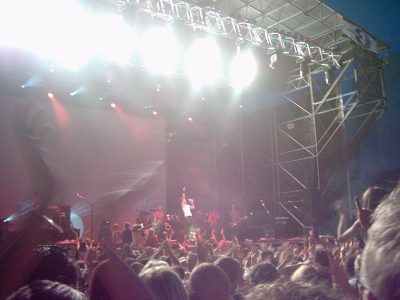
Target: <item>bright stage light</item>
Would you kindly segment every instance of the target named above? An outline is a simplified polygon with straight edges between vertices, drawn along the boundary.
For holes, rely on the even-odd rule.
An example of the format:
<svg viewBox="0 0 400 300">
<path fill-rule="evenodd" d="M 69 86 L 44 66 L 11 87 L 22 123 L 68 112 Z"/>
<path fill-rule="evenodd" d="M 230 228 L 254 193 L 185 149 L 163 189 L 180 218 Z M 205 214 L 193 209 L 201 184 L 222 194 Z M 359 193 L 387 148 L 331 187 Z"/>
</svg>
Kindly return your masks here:
<svg viewBox="0 0 400 300">
<path fill-rule="evenodd" d="M 73 91 L 71 93 L 70 91 L 70 96 L 75 96 L 80 94 L 86 92 L 86 87 L 84 86 L 80 86 L 82 87 L 79 87 Z"/>
<path fill-rule="evenodd" d="M 115 109 L 117 106 L 113 101 L 110 105 L 111 107 Z"/>
<path fill-rule="evenodd" d="M 48 98 L 53 99 L 54 97 L 53 93 L 50 92 L 46 95 L 48 95 Z"/>
<path fill-rule="evenodd" d="M 209 37 L 196 40 L 191 47 L 188 52 L 186 62 L 186 71 L 188 75 L 194 84 L 200 86 L 205 85 L 209 85 L 217 81 L 221 74 L 222 66 L 222 59 L 220 51 L 215 41 L 212 38 Z"/>
<path fill-rule="evenodd" d="M 154 116 L 158 115 L 157 111 L 153 111 L 153 113 L 152 111 L 153 115 L 156 115 Z"/>
<path fill-rule="evenodd" d="M 178 61 L 180 54 L 180 48 L 177 40 L 171 30 L 165 27 L 152 27 L 145 31 L 141 38 L 140 49 L 141 56 L 146 66 L 153 72 L 157 74 L 162 74 L 166 75 L 172 73 Z"/>
<path fill-rule="evenodd" d="M 247 87 L 253 81 L 257 74 L 258 66 L 255 58 L 253 54 L 249 51 L 239 52 L 238 53 L 233 60 L 230 69 L 230 77 L 232 85 L 235 90 L 241 90 Z"/>
<path fill-rule="evenodd" d="M 192 117 L 188 117 L 188 121 L 193 121 Z"/>
<path fill-rule="evenodd" d="M 91 35 L 92 44 L 95 45 L 94 54 L 99 57 L 113 62 L 122 63 L 127 63 L 132 56 L 135 46 L 135 35 L 134 30 L 125 23 L 122 16 L 114 15 L 95 15 L 90 18 L 90 23 L 92 27 L 90 31 Z"/>
<path fill-rule="evenodd" d="M 22 48 L 29 50 L 43 57 L 53 60 L 58 64 L 69 67 L 76 67 L 87 60 L 91 54 L 87 46 L 88 38 L 87 14 L 76 1 L 66 0 L 39 0 L 35 1 L 25 0 L 17 1 L 0 1 L 0 45 Z"/>
</svg>

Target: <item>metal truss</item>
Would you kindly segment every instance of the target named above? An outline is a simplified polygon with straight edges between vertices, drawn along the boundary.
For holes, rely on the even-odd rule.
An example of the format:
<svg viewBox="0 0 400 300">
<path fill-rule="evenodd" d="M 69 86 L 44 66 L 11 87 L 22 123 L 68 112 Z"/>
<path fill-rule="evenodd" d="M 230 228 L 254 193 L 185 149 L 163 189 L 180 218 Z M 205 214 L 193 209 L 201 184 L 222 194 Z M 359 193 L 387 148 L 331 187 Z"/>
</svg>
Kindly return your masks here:
<svg viewBox="0 0 400 300">
<path fill-rule="evenodd" d="M 286 89 L 281 102 L 274 107 L 275 113 L 274 121 L 276 154 L 275 158 L 276 170 L 276 194 L 275 198 L 282 208 L 290 214 L 302 225 L 309 225 L 315 222 L 315 217 L 312 212 L 313 197 L 327 197 L 343 178 L 338 172 L 343 170 L 348 158 L 357 148 L 361 141 L 381 117 L 385 110 L 385 96 L 382 72 L 382 63 L 373 55 L 359 48 L 353 48 L 353 58 L 344 63 L 343 68 L 335 74 L 334 81 L 329 84 L 325 83 L 327 72 L 322 69 L 309 68 L 309 73 L 306 77 L 294 76 L 287 83 Z"/>
<path fill-rule="evenodd" d="M 167 22 L 177 21 L 191 27 L 195 30 L 199 30 L 233 39 L 237 42 L 246 41 L 250 42 L 266 50 L 267 54 L 272 54 L 277 52 L 303 60 L 316 65 L 325 65 L 340 68 L 339 60 L 341 56 L 328 50 L 283 33 L 274 31 L 274 29 L 268 29 L 243 21 L 241 21 L 211 8 L 200 7 L 183 1 L 163 0 L 137 0 L 134 2 L 127 2 L 140 12 L 147 14 L 155 18 L 163 20 Z"/>
</svg>

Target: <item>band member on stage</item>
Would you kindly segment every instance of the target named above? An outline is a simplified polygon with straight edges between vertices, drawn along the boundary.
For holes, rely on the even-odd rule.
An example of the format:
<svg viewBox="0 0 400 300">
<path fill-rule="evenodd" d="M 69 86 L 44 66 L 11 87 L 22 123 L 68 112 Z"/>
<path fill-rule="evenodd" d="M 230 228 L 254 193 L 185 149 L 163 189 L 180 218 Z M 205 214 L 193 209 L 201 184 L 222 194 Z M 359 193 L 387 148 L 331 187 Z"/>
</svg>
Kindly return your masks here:
<svg viewBox="0 0 400 300">
<path fill-rule="evenodd" d="M 232 207 L 229 215 L 230 219 L 230 222 L 231 226 L 237 226 L 235 225 L 239 222 L 240 218 L 240 215 L 236 208 L 236 205 L 234 204 L 232 204 Z"/>
<path fill-rule="evenodd" d="M 208 215 L 208 222 L 210 226 L 211 229 L 213 229 L 217 228 L 220 217 L 217 211 L 214 208 Z"/>
<path fill-rule="evenodd" d="M 124 229 L 121 234 L 121 238 L 124 245 L 131 245 L 133 241 L 133 237 L 131 227 L 130 229 L 130 224 L 127 222 L 125 222 L 124 227 Z"/>
<path fill-rule="evenodd" d="M 181 203 L 181 208 L 185 218 L 187 222 L 191 223 L 192 214 L 191 210 L 194 209 L 195 209 L 194 200 L 195 199 L 186 199 L 186 189 L 184 186 L 182 190 Z"/>
</svg>

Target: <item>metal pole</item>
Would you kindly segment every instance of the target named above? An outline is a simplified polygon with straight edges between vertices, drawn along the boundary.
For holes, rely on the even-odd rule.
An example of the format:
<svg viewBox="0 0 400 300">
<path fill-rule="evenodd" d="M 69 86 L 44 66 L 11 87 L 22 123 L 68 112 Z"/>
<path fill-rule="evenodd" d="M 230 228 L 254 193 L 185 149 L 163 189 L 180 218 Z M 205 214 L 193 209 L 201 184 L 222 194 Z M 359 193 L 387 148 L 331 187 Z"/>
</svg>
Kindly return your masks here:
<svg viewBox="0 0 400 300">
<path fill-rule="evenodd" d="M 90 235 L 92 241 L 93 239 L 93 203 L 90 203 L 90 219 L 91 233 Z"/>
<path fill-rule="evenodd" d="M 241 187 L 242 195 L 241 208 L 245 207 L 245 211 L 247 212 L 247 205 L 244 205 L 245 201 L 245 197 L 246 193 L 245 188 L 244 159 L 244 151 L 243 132 L 243 127 L 242 129 L 243 123 L 243 119 L 242 112 L 239 112 L 239 120 L 240 124 L 239 124 L 240 144 L 240 150 L 241 148 L 240 155 L 241 153 L 240 159 L 241 179 Z"/>
</svg>

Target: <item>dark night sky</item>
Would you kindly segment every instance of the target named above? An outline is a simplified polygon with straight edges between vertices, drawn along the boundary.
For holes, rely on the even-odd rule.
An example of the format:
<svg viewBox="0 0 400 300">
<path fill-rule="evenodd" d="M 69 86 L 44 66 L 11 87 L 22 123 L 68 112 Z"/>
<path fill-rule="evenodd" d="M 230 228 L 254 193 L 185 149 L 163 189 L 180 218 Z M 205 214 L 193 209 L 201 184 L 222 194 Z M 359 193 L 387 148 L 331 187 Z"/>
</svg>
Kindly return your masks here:
<svg viewBox="0 0 400 300">
<path fill-rule="evenodd" d="M 373 35 L 379 38 L 390 46 L 390 55 L 400 55 L 400 1 L 396 0 L 322 0 L 329 6 L 347 18 L 365 29 Z"/>
</svg>

